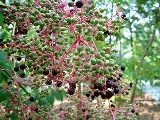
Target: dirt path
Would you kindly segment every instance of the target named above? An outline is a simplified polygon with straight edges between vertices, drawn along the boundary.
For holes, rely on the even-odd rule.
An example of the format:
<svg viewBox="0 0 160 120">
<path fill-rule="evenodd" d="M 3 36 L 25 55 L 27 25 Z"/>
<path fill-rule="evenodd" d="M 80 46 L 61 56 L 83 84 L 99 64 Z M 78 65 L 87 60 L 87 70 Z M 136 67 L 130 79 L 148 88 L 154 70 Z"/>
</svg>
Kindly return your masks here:
<svg viewBox="0 0 160 120">
<path fill-rule="evenodd" d="M 137 97 L 136 100 L 139 101 L 139 106 L 138 104 L 137 109 L 139 113 L 139 120 L 160 120 L 160 104 L 157 103 L 148 96 L 145 94 L 144 93 L 141 97 Z"/>
</svg>

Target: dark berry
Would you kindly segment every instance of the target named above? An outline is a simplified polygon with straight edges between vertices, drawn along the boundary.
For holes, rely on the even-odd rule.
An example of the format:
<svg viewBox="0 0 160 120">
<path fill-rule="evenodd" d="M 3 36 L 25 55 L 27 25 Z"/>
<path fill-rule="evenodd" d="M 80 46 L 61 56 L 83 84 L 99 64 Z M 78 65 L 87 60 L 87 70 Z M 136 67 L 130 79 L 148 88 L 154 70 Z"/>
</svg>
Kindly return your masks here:
<svg viewBox="0 0 160 120">
<path fill-rule="evenodd" d="M 94 96 L 98 97 L 99 95 L 99 91 L 97 90 L 94 91 Z"/>
<path fill-rule="evenodd" d="M 111 107 L 115 107 L 115 105 L 111 104 Z"/>
<path fill-rule="evenodd" d="M 109 82 L 107 83 L 112 82 L 110 80 L 106 80 L 106 82 Z"/>
<path fill-rule="evenodd" d="M 117 80 L 120 80 L 120 77 L 117 77 Z"/>
<path fill-rule="evenodd" d="M 4 45 L 4 43 L 0 43 L 0 46 L 3 47 Z"/>
<path fill-rule="evenodd" d="M 121 17 L 123 19 L 127 16 L 124 14 L 122 14 Z"/>
<path fill-rule="evenodd" d="M 18 72 L 19 71 L 19 67 L 17 65 L 14 69 L 15 72 Z"/>
<path fill-rule="evenodd" d="M 71 0 L 74 2 L 76 0 Z"/>
<path fill-rule="evenodd" d="M 23 64 L 21 64 L 20 67 L 21 70 L 23 70 L 27 67 Z"/>
<path fill-rule="evenodd" d="M 48 75 L 49 74 L 49 70 L 44 69 L 46 70 L 43 71 L 43 75 Z"/>
<path fill-rule="evenodd" d="M 125 66 L 121 66 L 121 70 L 124 71 L 125 70 Z"/>
<path fill-rule="evenodd" d="M 0 38 L 0 42 L 4 41 L 3 40 L 3 38 Z"/>
<path fill-rule="evenodd" d="M 123 75 L 122 73 L 119 73 L 119 74 L 120 79 Z"/>
<path fill-rule="evenodd" d="M 94 100 L 95 96 L 93 95 L 91 95 L 92 100 Z"/>
<path fill-rule="evenodd" d="M 51 80 L 47 80 L 46 83 L 46 85 L 51 85 L 52 83 L 52 81 Z"/>
<path fill-rule="evenodd" d="M 105 85 L 102 84 L 98 85 L 98 89 L 99 91 L 103 91 L 104 87 L 104 86 Z"/>
<path fill-rule="evenodd" d="M 118 80 L 114 79 L 113 78 L 113 82 L 116 82 Z"/>
<path fill-rule="evenodd" d="M 107 97 L 107 95 L 105 94 L 101 94 L 101 98 L 104 99 L 108 98 Z"/>
<path fill-rule="evenodd" d="M 22 78 L 26 77 L 25 76 L 25 73 L 21 73 L 19 76 Z"/>
<path fill-rule="evenodd" d="M 61 81 L 57 81 L 56 85 L 57 87 L 61 87 L 62 86 L 62 82 Z"/>
<path fill-rule="evenodd" d="M 117 94 L 119 93 L 119 88 L 114 88 L 114 93 Z"/>
<path fill-rule="evenodd" d="M 12 81 L 8 81 L 7 84 L 10 85 L 12 84 Z"/>
<path fill-rule="evenodd" d="M 111 34 L 108 30 L 104 32 L 104 35 L 110 35 Z"/>
<path fill-rule="evenodd" d="M 108 78 L 108 80 L 113 80 L 113 77 L 109 77 L 111 78 Z"/>
<path fill-rule="evenodd" d="M 72 80 L 70 81 L 69 82 L 70 87 L 75 88 L 76 88 L 76 82 Z"/>
<path fill-rule="evenodd" d="M 106 98 L 109 99 L 114 95 L 114 92 L 109 90 L 107 90 L 106 93 Z"/>
<path fill-rule="evenodd" d="M 87 111 L 83 108 L 82 111 L 83 112 Z"/>
<path fill-rule="evenodd" d="M 72 95 L 76 92 L 75 91 L 73 88 L 69 88 L 68 90 L 68 94 L 71 95 Z"/>
<path fill-rule="evenodd" d="M 86 120 L 89 120 L 91 117 L 92 116 L 87 114 L 86 116 Z"/>
<path fill-rule="evenodd" d="M 21 59 L 21 57 L 19 56 L 17 56 L 17 60 L 20 61 Z"/>
<path fill-rule="evenodd" d="M 95 83 L 94 85 L 94 89 L 97 89 L 98 87 Z"/>
<path fill-rule="evenodd" d="M 37 107 L 33 110 L 36 112 L 38 112 L 38 107 Z"/>
<path fill-rule="evenodd" d="M 88 97 L 90 97 L 90 94 L 88 93 L 85 95 Z"/>
<path fill-rule="evenodd" d="M 35 70 L 37 70 L 37 67 L 32 68 Z"/>
<path fill-rule="evenodd" d="M 52 70 L 52 75 L 55 76 L 59 73 L 58 72 L 57 70 Z"/>
<path fill-rule="evenodd" d="M 132 83 L 131 81 L 129 85 L 131 88 L 133 84 Z"/>
<path fill-rule="evenodd" d="M 34 97 L 30 96 L 29 101 L 34 102 Z"/>
<path fill-rule="evenodd" d="M 131 112 L 134 113 L 135 111 L 134 107 L 133 109 L 132 107 Z"/>
<path fill-rule="evenodd" d="M 106 82 L 106 86 L 107 88 L 111 88 L 112 87 L 112 83 L 108 80 Z"/>
<path fill-rule="evenodd" d="M 82 0 L 77 0 L 75 4 L 77 8 L 81 8 L 83 5 L 83 4 Z"/>
<path fill-rule="evenodd" d="M 27 119 L 30 120 L 32 120 L 32 118 Z"/>
<path fill-rule="evenodd" d="M 118 88 L 118 85 L 117 84 L 113 84 L 112 87 L 114 88 Z"/>
<path fill-rule="evenodd" d="M 128 91 L 125 92 L 127 96 L 129 93 Z"/>
</svg>

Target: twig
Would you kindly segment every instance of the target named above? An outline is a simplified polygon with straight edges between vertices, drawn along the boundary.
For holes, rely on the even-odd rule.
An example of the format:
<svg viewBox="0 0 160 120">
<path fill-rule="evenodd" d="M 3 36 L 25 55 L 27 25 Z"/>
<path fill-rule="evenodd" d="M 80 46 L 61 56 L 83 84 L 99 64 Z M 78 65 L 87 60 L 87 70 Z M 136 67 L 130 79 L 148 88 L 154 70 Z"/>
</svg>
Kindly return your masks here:
<svg viewBox="0 0 160 120">
<path fill-rule="evenodd" d="M 16 22 L 14 22 L 13 27 L 12 37 L 13 36 L 14 36 L 16 26 Z"/>
</svg>

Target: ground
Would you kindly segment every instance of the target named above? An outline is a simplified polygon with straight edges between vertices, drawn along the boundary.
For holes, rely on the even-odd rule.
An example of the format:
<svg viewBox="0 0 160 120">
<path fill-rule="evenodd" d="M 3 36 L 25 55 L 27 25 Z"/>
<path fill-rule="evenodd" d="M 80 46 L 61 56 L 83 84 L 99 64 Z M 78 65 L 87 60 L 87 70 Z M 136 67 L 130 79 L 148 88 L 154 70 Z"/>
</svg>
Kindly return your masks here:
<svg viewBox="0 0 160 120">
<path fill-rule="evenodd" d="M 141 103 L 137 106 L 136 110 L 137 109 L 139 113 L 139 120 L 160 120 L 160 102 L 159 104 L 150 98 L 148 95 L 144 94 L 139 97 L 136 97 L 136 101 L 137 100 Z M 139 101 L 140 100 L 142 101 Z"/>
</svg>

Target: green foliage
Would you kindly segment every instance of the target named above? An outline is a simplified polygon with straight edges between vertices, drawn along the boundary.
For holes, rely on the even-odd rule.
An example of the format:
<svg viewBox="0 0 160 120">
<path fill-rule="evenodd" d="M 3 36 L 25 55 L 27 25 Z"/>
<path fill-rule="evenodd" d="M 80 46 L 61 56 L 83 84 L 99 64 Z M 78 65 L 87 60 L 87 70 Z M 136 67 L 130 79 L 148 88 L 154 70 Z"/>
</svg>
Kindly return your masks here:
<svg viewBox="0 0 160 120">
<path fill-rule="evenodd" d="M 57 90 L 56 89 L 55 96 L 58 101 L 63 101 L 63 99 L 66 94 L 64 90 L 61 91 Z"/>
<path fill-rule="evenodd" d="M 3 71 L 0 70 L 0 83 L 4 82 L 2 81 L 7 81 L 9 78 L 8 74 L 7 74 Z"/>
<path fill-rule="evenodd" d="M 3 25 L 4 17 L 1 11 L 0 13 L 0 25 Z"/>
<path fill-rule="evenodd" d="M 29 40 L 34 38 L 39 34 L 35 31 L 39 29 L 39 27 L 32 27 L 27 33 L 27 39 L 29 39 Z"/>
<path fill-rule="evenodd" d="M 0 83 L 4 82 L 2 81 L 6 81 L 10 78 L 9 74 L 11 75 L 14 73 L 10 71 L 14 70 L 13 69 L 13 63 L 5 58 L 7 57 L 5 52 L 1 50 L 0 51 Z M 9 71 L 11 72 L 6 72 Z"/>
<path fill-rule="evenodd" d="M 9 93 L 2 87 L 0 87 L 0 97 L 1 95 L 0 99 L 0 103 L 6 100 L 9 100 L 11 97 Z"/>
<path fill-rule="evenodd" d="M 14 114 L 11 114 L 10 116 L 11 120 L 17 120 L 18 119 L 18 115 Z"/>
<path fill-rule="evenodd" d="M 95 44 L 98 49 L 98 51 L 102 51 L 103 49 L 104 46 L 105 48 L 105 43 L 102 41 L 98 41 L 94 40 Z"/>
<path fill-rule="evenodd" d="M 8 35 L 7 31 L 4 29 L 0 29 L 0 38 L 6 39 Z"/>
<path fill-rule="evenodd" d="M 34 89 L 35 96 L 36 100 L 38 100 L 40 103 L 40 105 L 47 105 L 48 104 L 53 105 L 53 104 L 55 100 L 55 99 L 59 101 L 63 101 L 63 99 L 66 94 L 64 90 L 60 91 L 56 90 L 55 91 L 53 87 L 50 87 L 48 91 L 48 93 L 45 97 L 41 98 L 43 97 L 40 97 L 40 92 L 38 90 Z"/>
<path fill-rule="evenodd" d="M 0 50 L 0 67 L 5 69 L 8 70 L 13 70 L 13 62 L 11 62 L 11 61 L 6 59 L 7 57 L 6 53 L 4 51 Z"/>
</svg>

